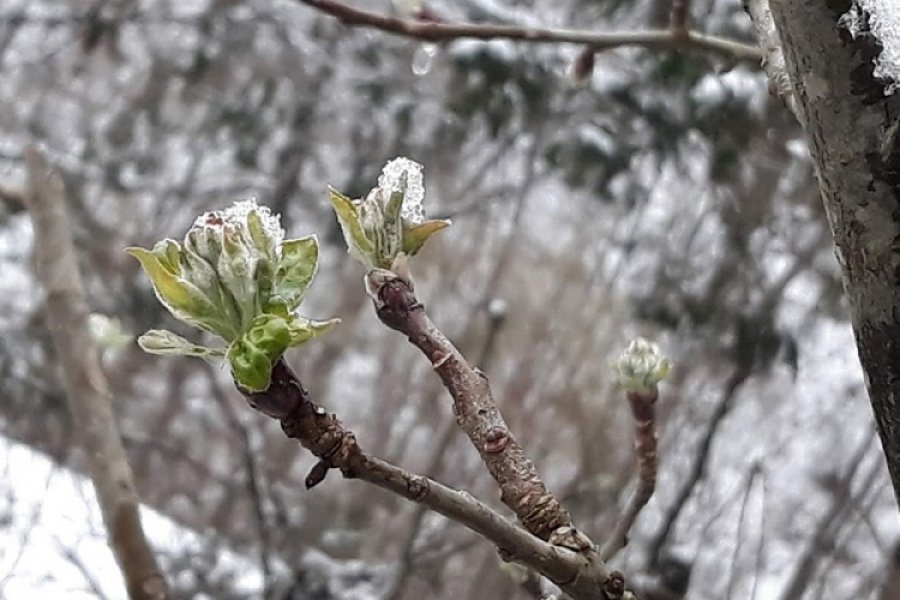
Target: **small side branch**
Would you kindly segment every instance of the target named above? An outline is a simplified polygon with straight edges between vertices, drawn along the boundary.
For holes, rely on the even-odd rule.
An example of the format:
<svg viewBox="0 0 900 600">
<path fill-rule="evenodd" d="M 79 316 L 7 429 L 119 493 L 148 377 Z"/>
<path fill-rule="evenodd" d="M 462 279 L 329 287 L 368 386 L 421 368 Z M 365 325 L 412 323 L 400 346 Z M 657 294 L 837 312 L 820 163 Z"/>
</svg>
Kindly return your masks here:
<svg viewBox="0 0 900 600">
<path fill-rule="evenodd" d="M 601 550 L 602 560 L 608 560 L 628 544 L 627 536 L 640 512 L 654 494 L 658 465 L 658 435 L 655 411 L 655 404 L 658 398 L 658 391 L 655 386 L 652 388 L 626 392 L 627 398 L 635 424 L 635 447 L 638 464 L 638 481 L 637 486 L 626 508 L 620 517 L 612 534 Z"/>
<path fill-rule="evenodd" d="M 569 513 L 548 490 L 538 474 L 534 465 L 507 426 L 494 400 L 485 374 L 473 368 L 431 320 L 408 282 L 400 277 L 392 277 L 373 286 L 377 294 L 376 307 L 379 318 L 385 325 L 406 335 L 410 342 L 426 355 L 452 397 L 457 423 L 470 439 L 501 491 L 501 499 L 517 516 L 527 530 L 543 540 L 549 540 L 577 551 L 584 551 L 592 547 L 590 540 L 575 530 Z M 376 279 L 370 274 L 370 281 Z"/>
<path fill-rule="evenodd" d="M 54 345 L 64 374 L 67 399 L 84 446 L 85 454 L 112 550 L 123 574 L 129 597 L 136 600 L 164 600 L 169 598 L 168 586 L 158 566 L 141 525 L 137 492 L 112 409 L 112 396 L 100 364 L 99 353 L 88 328 L 88 304 L 75 253 L 62 179 L 35 149 L 28 148 L 25 155 L 28 178 L 25 200 L 34 226 L 37 276 L 46 294 L 47 316 Z"/>
<path fill-rule="evenodd" d="M 757 47 L 731 40 L 707 35 L 695 31 L 658 29 L 628 32 L 604 32 L 483 24 L 454 23 L 409 19 L 385 15 L 353 7 L 334 0 L 296 0 L 335 18 L 345 25 L 367 27 L 407 37 L 435 42 L 466 38 L 483 40 L 504 39 L 532 43 L 569 43 L 585 45 L 596 51 L 600 51 L 623 46 L 638 46 L 650 49 L 693 48 L 721 54 L 735 60 L 759 61 L 763 56 Z"/>
</svg>

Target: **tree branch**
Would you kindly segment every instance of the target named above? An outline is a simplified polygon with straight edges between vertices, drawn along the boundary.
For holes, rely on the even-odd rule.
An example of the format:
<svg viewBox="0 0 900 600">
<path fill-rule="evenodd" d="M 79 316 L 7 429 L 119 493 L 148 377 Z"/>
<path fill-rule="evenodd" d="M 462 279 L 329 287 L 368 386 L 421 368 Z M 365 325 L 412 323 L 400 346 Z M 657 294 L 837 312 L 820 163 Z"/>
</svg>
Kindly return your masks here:
<svg viewBox="0 0 900 600">
<path fill-rule="evenodd" d="M 786 107 L 792 112 L 799 122 L 803 122 L 801 112 L 792 88 L 778 34 L 770 8 L 768 0 L 743 0 L 743 7 L 751 19 L 759 45 L 763 53 L 762 66 L 768 78 L 770 94 L 782 100 Z"/>
<path fill-rule="evenodd" d="M 141 525 L 137 492 L 112 409 L 112 396 L 100 365 L 99 354 L 88 327 L 88 305 L 76 258 L 62 180 L 35 148 L 28 148 L 25 153 L 28 181 L 25 199 L 34 227 L 37 277 L 45 291 L 49 328 L 64 375 L 69 406 L 82 439 L 87 461 L 112 550 L 122 570 L 129 596 L 137 600 L 163 600 L 169 598 L 168 586 L 157 564 Z"/>
<path fill-rule="evenodd" d="M 623 46 L 638 46 L 650 49 L 693 48 L 715 52 L 737 60 L 760 61 L 763 55 L 757 47 L 688 30 L 653 30 L 626 32 L 602 32 L 501 25 L 437 22 L 396 17 L 356 8 L 334 0 L 294 0 L 337 18 L 343 24 L 351 27 L 360 26 L 372 28 L 399 35 L 434 42 L 465 38 L 482 40 L 503 39 L 534 43 L 566 43 L 581 44 L 591 47 L 595 52 Z"/>
<path fill-rule="evenodd" d="M 509 521 L 485 504 L 465 492 L 455 490 L 429 478 L 411 473 L 366 453 L 359 446 L 353 433 L 345 429 L 337 417 L 312 402 L 299 380 L 282 359 L 274 365 L 269 389 L 261 393 L 244 393 L 251 407 L 281 422 L 281 427 L 287 436 L 297 440 L 320 460 L 307 478 L 307 487 L 313 487 L 323 479 L 329 468 L 338 468 L 345 477 L 363 480 L 413 501 L 418 502 L 478 533 L 499 547 L 506 559 L 522 563 L 538 571 L 576 599 L 604 597 L 614 600 L 623 598 L 624 580 L 619 572 L 610 572 L 594 553 L 579 553 L 542 540 Z"/>
<path fill-rule="evenodd" d="M 580 552 L 592 544 L 574 529 L 570 515 L 547 489 L 521 445 L 514 438 L 495 403 L 485 374 L 473 368 L 430 319 L 408 282 L 398 277 L 393 277 L 378 286 L 377 314 L 384 324 L 406 335 L 411 343 L 424 353 L 452 396 L 457 423 L 470 439 L 500 489 L 502 502 L 512 509 L 527 530 L 544 540 L 563 533 L 568 539 L 553 541 Z"/>
</svg>

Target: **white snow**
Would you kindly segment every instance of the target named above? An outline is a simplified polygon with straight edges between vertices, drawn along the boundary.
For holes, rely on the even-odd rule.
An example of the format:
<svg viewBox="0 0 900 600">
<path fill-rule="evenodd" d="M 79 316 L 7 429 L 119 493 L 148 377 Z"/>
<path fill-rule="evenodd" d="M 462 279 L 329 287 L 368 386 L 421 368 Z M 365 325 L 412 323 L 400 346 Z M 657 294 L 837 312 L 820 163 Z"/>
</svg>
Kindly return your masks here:
<svg viewBox="0 0 900 600">
<path fill-rule="evenodd" d="M 96 599 L 101 593 L 110 600 L 125 599 L 126 595 L 119 569 L 106 541 L 104 529 L 91 482 L 85 477 L 57 466 L 47 457 L 26 446 L 0 437 L 0 580 L 0 598 L 7 600 L 32 600 L 36 598 Z M 146 534 L 159 554 L 181 555 L 192 550 L 200 551 L 205 540 L 199 535 L 184 529 L 153 510 L 142 507 L 141 516 Z M 232 552 L 221 552 L 216 558 L 216 567 L 234 573 L 233 590 L 248 597 L 259 593 L 263 583 L 261 573 L 252 561 Z"/>
</svg>

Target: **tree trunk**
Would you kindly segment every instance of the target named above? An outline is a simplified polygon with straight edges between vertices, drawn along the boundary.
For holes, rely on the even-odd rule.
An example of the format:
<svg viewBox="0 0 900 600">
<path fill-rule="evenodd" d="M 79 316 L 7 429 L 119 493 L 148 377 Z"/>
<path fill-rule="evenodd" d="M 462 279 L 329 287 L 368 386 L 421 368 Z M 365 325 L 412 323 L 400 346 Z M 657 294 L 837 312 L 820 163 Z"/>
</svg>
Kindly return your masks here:
<svg viewBox="0 0 900 600">
<path fill-rule="evenodd" d="M 851 0 L 770 0 L 799 114 L 804 125 L 842 271 L 861 363 L 895 493 L 900 501 L 900 135 L 900 94 L 886 95 L 887 82 L 873 76 L 874 60 L 882 48 L 870 30 L 865 15 L 859 21 L 860 31 L 855 38 L 838 21 L 852 6 Z"/>
</svg>

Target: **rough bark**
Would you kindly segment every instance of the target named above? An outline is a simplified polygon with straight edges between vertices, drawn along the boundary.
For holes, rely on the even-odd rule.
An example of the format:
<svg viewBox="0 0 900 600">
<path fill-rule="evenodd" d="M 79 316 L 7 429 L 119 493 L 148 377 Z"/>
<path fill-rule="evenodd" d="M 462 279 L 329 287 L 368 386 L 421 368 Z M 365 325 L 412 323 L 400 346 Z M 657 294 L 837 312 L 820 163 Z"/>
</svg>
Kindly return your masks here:
<svg viewBox="0 0 900 600">
<path fill-rule="evenodd" d="M 861 363 L 894 489 L 900 500 L 900 135 L 900 95 L 885 96 L 886 84 L 873 76 L 874 59 L 881 49 L 862 18 L 860 34 L 854 38 L 838 21 L 851 7 L 851 0 L 789 2 L 782 0 L 771 2 L 772 12 L 779 32 L 788 72 L 809 144 L 842 271 Z"/>
<path fill-rule="evenodd" d="M 112 396 L 100 364 L 99 353 L 88 328 L 88 305 L 76 258 L 66 204 L 65 191 L 60 177 L 36 150 L 27 149 L 28 187 L 25 200 L 34 226 L 37 275 L 46 295 L 47 318 L 55 349 L 62 367 L 69 406 L 78 429 L 112 550 L 123 574 L 129 597 L 138 600 L 163 600 L 169 597 L 168 587 L 145 536 L 140 522 L 139 499 L 112 409 Z"/>
</svg>

